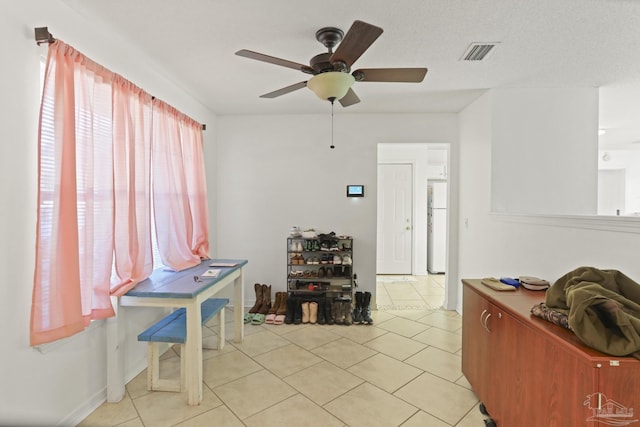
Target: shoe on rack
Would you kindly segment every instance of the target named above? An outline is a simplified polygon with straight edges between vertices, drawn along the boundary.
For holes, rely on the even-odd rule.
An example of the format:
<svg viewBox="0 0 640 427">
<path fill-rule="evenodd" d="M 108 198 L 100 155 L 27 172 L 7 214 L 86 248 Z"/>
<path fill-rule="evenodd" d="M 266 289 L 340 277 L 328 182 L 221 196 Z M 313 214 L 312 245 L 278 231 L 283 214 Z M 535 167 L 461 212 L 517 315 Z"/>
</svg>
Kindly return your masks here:
<svg viewBox="0 0 640 427">
<path fill-rule="evenodd" d="M 301 302 L 302 302 L 300 297 L 294 297 L 292 302 L 293 308 L 293 322 L 295 325 L 299 325 L 301 323 L 302 319 L 302 311 Z"/>
<path fill-rule="evenodd" d="M 325 277 L 326 272 L 325 267 L 321 267 L 318 269 L 317 276 L 320 278 Z"/>
<path fill-rule="evenodd" d="M 361 324 L 363 321 L 362 315 L 363 293 L 359 291 L 355 291 L 355 307 L 353 313 L 353 323 L 356 324 Z"/>
<path fill-rule="evenodd" d="M 352 324 L 353 323 L 352 316 L 352 304 L 351 300 L 344 300 L 346 301 L 342 301 L 343 306 L 342 311 L 344 313 L 343 324 L 348 326 Z"/>
<path fill-rule="evenodd" d="M 322 325 L 326 324 L 325 311 L 325 300 L 324 298 L 320 298 L 317 303 L 317 324 Z"/>
<path fill-rule="evenodd" d="M 363 323 L 368 325 L 372 325 L 373 321 L 371 317 L 371 307 L 370 309 L 371 293 L 369 292 L 364 292 L 363 297 L 362 307 L 362 311 Z"/>
<path fill-rule="evenodd" d="M 295 307 L 294 300 L 295 298 L 291 296 L 287 296 L 286 299 L 286 312 L 284 320 L 285 325 L 286 324 L 291 324 L 293 323 L 294 313 L 294 305 Z"/>
<path fill-rule="evenodd" d="M 300 237 L 301 233 L 300 229 L 298 226 L 294 226 L 290 228 L 290 236 L 293 237 Z"/>
<path fill-rule="evenodd" d="M 316 301 L 312 301 L 308 303 L 309 313 L 309 323 L 312 324 L 316 324 L 318 319 L 318 304 Z"/>
<path fill-rule="evenodd" d="M 337 300 L 333 302 L 332 307 L 332 316 L 335 324 L 339 325 L 343 324 L 344 317 L 343 310 L 343 306 L 342 301 Z"/>
<path fill-rule="evenodd" d="M 301 303 L 301 309 L 302 313 L 301 322 L 304 324 L 309 323 L 310 319 L 310 312 L 309 303 L 310 302 L 306 301 Z"/>
<path fill-rule="evenodd" d="M 328 264 L 328 261 L 329 255 L 325 254 L 323 254 L 321 258 L 321 264 Z"/>
<path fill-rule="evenodd" d="M 317 234 L 315 230 L 311 228 L 311 229 L 304 230 L 301 234 L 303 238 L 308 239 L 313 239 L 317 238 Z"/>
<path fill-rule="evenodd" d="M 303 246 L 301 241 L 297 241 L 296 244 L 296 251 L 299 252 L 303 252 Z"/>
<path fill-rule="evenodd" d="M 334 265 L 338 264 L 342 264 L 343 262 L 343 260 L 341 256 L 337 254 L 333 256 L 333 263 Z"/>
<path fill-rule="evenodd" d="M 328 244 L 330 245 L 329 250 L 332 251 L 339 251 L 339 249 L 337 241 L 333 240 Z"/>
<path fill-rule="evenodd" d="M 318 240 L 317 239 L 312 241 L 313 245 L 312 246 L 312 251 L 320 251 L 320 244 Z"/>
<path fill-rule="evenodd" d="M 323 251 L 330 251 L 330 243 L 326 240 L 324 240 L 320 242 L 320 250 Z"/>
<path fill-rule="evenodd" d="M 345 265 L 350 265 L 352 264 L 352 260 L 350 256 L 350 255 L 346 254 L 348 255 L 343 255 L 342 260 L 342 264 Z"/>
<path fill-rule="evenodd" d="M 334 274 L 334 268 L 327 268 L 325 273 L 327 278 L 332 278 Z"/>
<path fill-rule="evenodd" d="M 331 298 L 327 297 L 324 301 L 324 307 L 325 323 L 328 325 L 333 325 L 334 323 L 334 318 L 332 312 L 333 301 Z"/>
</svg>

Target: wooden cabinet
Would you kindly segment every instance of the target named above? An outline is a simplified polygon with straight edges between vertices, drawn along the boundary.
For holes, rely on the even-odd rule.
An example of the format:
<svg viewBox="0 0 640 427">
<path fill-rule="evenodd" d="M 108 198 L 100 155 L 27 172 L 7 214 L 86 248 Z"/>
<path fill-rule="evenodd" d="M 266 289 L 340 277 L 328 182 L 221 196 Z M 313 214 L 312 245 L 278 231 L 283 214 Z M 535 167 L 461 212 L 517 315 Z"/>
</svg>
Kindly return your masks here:
<svg viewBox="0 0 640 427">
<path fill-rule="evenodd" d="M 499 292 L 486 287 L 477 280 L 464 280 L 463 287 L 462 371 L 498 427 L 531 426 L 596 426 L 619 425 L 640 426 L 640 361 L 628 357 L 620 358 L 606 355 L 583 345 L 572 332 L 531 315 L 530 308 L 544 300 L 544 293 L 520 289 L 515 292 Z"/>
</svg>

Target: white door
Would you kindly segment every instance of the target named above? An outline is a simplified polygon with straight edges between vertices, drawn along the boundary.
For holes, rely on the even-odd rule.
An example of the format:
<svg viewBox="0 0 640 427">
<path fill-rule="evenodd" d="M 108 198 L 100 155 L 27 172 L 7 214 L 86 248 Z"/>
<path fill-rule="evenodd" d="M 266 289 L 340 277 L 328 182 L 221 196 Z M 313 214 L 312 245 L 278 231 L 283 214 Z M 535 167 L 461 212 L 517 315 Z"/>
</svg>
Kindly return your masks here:
<svg viewBox="0 0 640 427">
<path fill-rule="evenodd" d="M 377 274 L 412 274 L 412 243 L 412 164 L 379 164 L 378 168 L 377 247 Z"/>
</svg>

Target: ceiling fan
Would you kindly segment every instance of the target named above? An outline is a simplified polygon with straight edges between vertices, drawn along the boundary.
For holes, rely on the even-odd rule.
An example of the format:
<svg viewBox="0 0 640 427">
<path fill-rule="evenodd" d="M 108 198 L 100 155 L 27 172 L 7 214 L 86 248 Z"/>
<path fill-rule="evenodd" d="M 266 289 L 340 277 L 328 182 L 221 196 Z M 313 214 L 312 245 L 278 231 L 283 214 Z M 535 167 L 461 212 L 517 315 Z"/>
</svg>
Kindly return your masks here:
<svg viewBox="0 0 640 427">
<path fill-rule="evenodd" d="M 356 20 L 345 35 L 339 28 L 331 27 L 325 27 L 318 30 L 315 35 L 316 39 L 327 48 L 328 52 L 319 54 L 311 58 L 309 66 L 302 64 L 244 49 L 237 51 L 236 55 L 298 70 L 313 76 L 308 80 L 297 83 L 260 96 L 262 98 L 275 98 L 308 86 L 319 97 L 332 103 L 337 99 L 344 108 L 361 101 L 351 87 L 354 82 L 400 82 L 417 83 L 422 82 L 427 72 L 427 68 L 377 68 L 357 69 L 351 73 L 351 66 L 373 43 L 382 33 L 384 29 L 362 21 Z M 335 53 L 332 49 L 337 45 Z"/>
</svg>

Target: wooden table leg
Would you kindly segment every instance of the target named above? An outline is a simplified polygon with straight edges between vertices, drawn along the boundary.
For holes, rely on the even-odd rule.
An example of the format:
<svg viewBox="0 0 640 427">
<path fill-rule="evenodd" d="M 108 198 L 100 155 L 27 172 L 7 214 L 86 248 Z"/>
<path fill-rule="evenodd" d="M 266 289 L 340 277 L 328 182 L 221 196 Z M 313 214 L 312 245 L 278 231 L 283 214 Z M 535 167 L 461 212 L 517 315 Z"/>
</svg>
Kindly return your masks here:
<svg viewBox="0 0 640 427">
<path fill-rule="evenodd" d="M 188 405 L 199 405 L 203 395 L 203 369 L 202 346 L 202 331 L 200 302 L 195 299 L 186 307 L 187 325 L 187 329 L 185 349 L 185 356 L 186 362 L 185 366 L 186 386 L 188 393 Z"/>
</svg>

